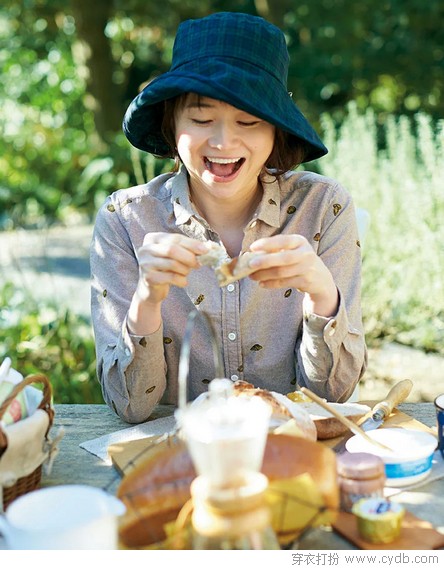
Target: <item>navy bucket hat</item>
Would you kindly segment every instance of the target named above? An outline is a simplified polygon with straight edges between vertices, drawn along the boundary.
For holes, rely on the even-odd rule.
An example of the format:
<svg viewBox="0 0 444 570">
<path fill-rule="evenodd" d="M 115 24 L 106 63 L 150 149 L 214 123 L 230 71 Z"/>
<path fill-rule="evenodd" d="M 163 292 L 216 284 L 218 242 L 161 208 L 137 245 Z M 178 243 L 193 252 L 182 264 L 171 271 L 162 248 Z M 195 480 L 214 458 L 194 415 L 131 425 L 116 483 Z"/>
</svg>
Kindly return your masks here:
<svg viewBox="0 0 444 570">
<path fill-rule="evenodd" d="M 172 151 L 162 134 L 161 128 L 163 116 L 164 101 L 184 93 L 191 92 L 222 101 L 262 119 L 285 131 L 303 143 L 307 150 L 304 162 L 319 158 L 328 152 L 315 131 L 293 101 L 287 90 L 289 57 L 284 35 L 280 29 L 260 17 L 238 13 L 220 12 L 200 19 L 184 21 L 179 25 L 173 49 L 172 64 L 170 70 L 151 81 L 130 104 L 125 114 L 123 125 L 124 133 L 133 146 L 157 156 L 171 156 Z"/>
</svg>

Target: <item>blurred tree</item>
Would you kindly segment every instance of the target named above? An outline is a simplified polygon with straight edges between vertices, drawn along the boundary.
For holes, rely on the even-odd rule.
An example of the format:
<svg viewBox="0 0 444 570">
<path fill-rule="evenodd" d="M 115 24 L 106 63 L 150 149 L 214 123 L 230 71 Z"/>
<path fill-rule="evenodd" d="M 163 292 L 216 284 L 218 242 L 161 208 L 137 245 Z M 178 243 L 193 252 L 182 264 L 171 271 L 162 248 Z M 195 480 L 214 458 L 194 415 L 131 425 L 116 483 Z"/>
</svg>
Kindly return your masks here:
<svg viewBox="0 0 444 570">
<path fill-rule="evenodd" d="M 425 3 L 421 0 L 368 0 L 364 3 L 356 0 L 320 0 L 295 3 L 290 0 L 256 0 L 255 4 L 260 14 L 282 27 L 287 35 L 291 62 L 289 85 L 295 94 L 295 98 L 306 112 L 313 114 L 328 111 L 343 116 L 344 104 L 354 99 L 362 109 L 372 105 L 378 112 L 410 115 L 420 110 L 440 119 L 444 112 L 443 88 L 444 40 L 444 3 L 439 0 L 432 0 Z"/>
<path fill-rule="evenodd" d="M 122 86 L 113 80 L 115 68 L 110 42 L 106 34 L 106 28 L 114 10 L 112 3 L 107 0 L 96 0 L 92 3 L 88 0 L 72 0 L 72 4 L 77 34 L 81 47 L 78 51 L 79 59 L 76 64 L 87 67 L 87 88 L 90 96 L 88 100 L 89 106 L 95 115 L 95 123 L 98 134 L 103 141 L 110 142 L 121 126 L 122 114 L 121 106 L 122 94 Z"/>
<path fill-rule="evenodd" d="M 94 126 L 83 105 L 85 82 L 72 60 L 71 49 L 74 44 L 75 28 L 73 19 L 59 11 L 57 2 L 35 1 L 10 1 L 8 7 L 2 6 L 0 10 L 0 64 L 2 71 L 0 86 L 0 129 L 2 133 L 0 140 L 0 227 L 29 224 L 39 224 L 45 221 L 44 215 L 53 219 L 86 204 L 91 207 L 91 196 L 81 181 L 82 172 L 93 155 L 87 135 L 94 132 Z"/>
<path fill-rule="evenodd" d="M 74 212 L 92 216 L 106 193 L 135 181 L 129 146 L 121 131 L 121 120 L 129 102 L 146 82 L 169 67 L 174 36 L 180 21 L 224 10 L 259 14 L 280 26 L 285 32 L 291 57 L 289 88 L 301 109 L 319 129 L 319 116 L 327 111 L 341 121 L 348 101 L 355 100 L 360 109 L 372 106 L 382 121 L 387 113 L 412 115 L 420 110 L 437 119 L 444 115 L 443 83 L 444 5 L 441 0 L 366 0 L 302 0 L 296 3 L 291 0 L 167 0 L 163 3 L 138 0 L 69 0 L 9 0 L 8 6 L 0 6 L 0 63 L 2 71 L 0 86 L 0 127 L 4 136 L 0 140 L 0 227 L 73 219 Z"/>
</svg>

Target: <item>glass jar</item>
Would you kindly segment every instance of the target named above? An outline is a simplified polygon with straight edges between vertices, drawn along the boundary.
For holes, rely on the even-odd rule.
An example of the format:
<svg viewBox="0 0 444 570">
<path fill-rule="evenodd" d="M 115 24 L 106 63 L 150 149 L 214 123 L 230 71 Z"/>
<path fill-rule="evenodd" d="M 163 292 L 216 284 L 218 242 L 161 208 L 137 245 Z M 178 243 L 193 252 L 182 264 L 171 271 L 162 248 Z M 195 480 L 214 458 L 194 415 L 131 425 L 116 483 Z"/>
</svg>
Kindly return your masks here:
<svg viewBox="0 0 444 570">
<path fill-rule="evenodd" d="M 363 498 L 382 498 L 384 495 L 384 488 L 386 480 L 384 461 L 378 456 L 368 453 L 350 453 L 346 452 L 337 456 L 337 463 L 338 481 L 340 492 L 341 511 L 351 512 L 354 503 Z"/>
</svg>

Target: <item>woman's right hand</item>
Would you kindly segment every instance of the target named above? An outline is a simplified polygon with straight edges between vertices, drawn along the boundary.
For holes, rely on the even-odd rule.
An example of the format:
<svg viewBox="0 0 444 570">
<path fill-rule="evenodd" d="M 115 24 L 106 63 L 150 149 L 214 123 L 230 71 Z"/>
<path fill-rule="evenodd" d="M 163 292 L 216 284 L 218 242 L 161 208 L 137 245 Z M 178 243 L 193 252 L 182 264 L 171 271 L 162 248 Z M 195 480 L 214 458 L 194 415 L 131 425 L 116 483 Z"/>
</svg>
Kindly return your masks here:
<svg viewBox="0 0 444 570">
<path fill-rule="evenodd" d="M 145 235 L 143 245 L 138 249 L 137 254 L 140 272 L 138 288 L 138 292 L 143 301 L 154 304 L 159 303 L 167 297 L 171 285 L 184 288 L 187 284 L 187 276 L 191 270 L 200 267 L 196 256 L 208 252 L 208 247 L 205 243 L 178 233 L 171 233 L 153 232 Z"/>
</svg>

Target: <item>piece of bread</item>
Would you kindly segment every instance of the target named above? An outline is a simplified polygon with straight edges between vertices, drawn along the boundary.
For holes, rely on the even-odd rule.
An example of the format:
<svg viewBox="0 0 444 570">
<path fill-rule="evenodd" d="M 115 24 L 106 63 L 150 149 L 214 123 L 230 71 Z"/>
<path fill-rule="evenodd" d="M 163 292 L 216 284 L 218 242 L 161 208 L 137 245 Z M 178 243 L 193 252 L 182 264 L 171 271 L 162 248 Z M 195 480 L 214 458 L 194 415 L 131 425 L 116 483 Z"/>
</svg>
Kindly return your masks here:
<svg viewBox="0 0 444 570">
<path fill-rule="evenodd" d="M 196 473 L 185 443 L 178 438 L 172 438 L 169 442 L 160 443 L 146 460 L 142 461 L 124 477 L 117 491 L 117 495 L 126 505 L 127 511 L 121 518 L 119 533 L 120 542 L 126 547 L 133 548 L 146 546 L 165 540 L 164 524 L 175 520 L 186 501 L 190 499 L 190 485 Z M 339 495 L 336 472 L 336 457 L 333 451 L 322 444 L 299 437 L 269 433 L 265 449 L 262 471 L 270 481 L 292 478 L 305 473 L 310 474 L 324 501 L 327 508 L 336 511 L 339 504 Z"/>
<path fill-rule="evenodd" d="M 314 422 L 317 432 L 317 439 L 322 440 L 331 439 L 345 434 L 349 429 L 335 417 L 319 405 L 314 402 L 299 402 L 295 403 L 290 401 L 289 407 L 290 411 L 296 406 L 306 411 Z M 357 403 L 329 403 L 330 406 L 356 424 L 365 415 L 370 411 L 370 407 L 366 405 Z"/>
<path fill-rule="evenodd" d="M 237 257 L 233 258 L 229 263 L 223 263 L 215 269 L 216 275 L 220 286 L 222 287 L 246 277 L 258 269 L 250 267 L 250 261 L 259 254 L 251 252 L 246 252 Z"/>
<path fill-rule="evenodd" d="M 207 244 L 209 248 L 207 252 L 203 254 L 198 255 L 197 258 L 200 264 L 204 266 L 208 266 L 214 269 L 225 263 L 229 262 L 230 259 L 224 247 L 216 242 L 208 241 Z"/>
<path fill-rule="evenodd" d="M 214 242 L 208 242 L 211 246 L 208 252 L 197 256 L 197 258 L 201 265 L 212 267 L 214 269 L 219 285 L 222 287 L 239 280 L 254 272 L 256 269 L 249 267 L 250 260 L 259 254 L 251 252 L 246 252 L 230 260 L 224 247 Z"/>
<path fill-rule="evenodd" d="M 272 409 L 272 419 L 271 428 L 290 420 L 292 420 L 299 431 L 299 435 L 315 442 L 317 438 L 317 431 L 316 426 L 309 413 L 300 407 L 289 408 L 286 404 L 286 397 L 278 393 L 255 387 L 254 385 L 245 381 L 239 380 L 233 384 L 234 395 L 238 396 L 249 397 L 258 396 L 268 403 Z"/>
<path fill-rule="evenodd" d="M 239 380 L 234 382 L 233 387 L 233 394 L 236 396 L 242 396 L 249 397 L 258 396 L 269 404 L 272 409 L 272 414 L 278 417 L 282 416 L 285 419 L 289 419 L 293 417 L 288 408 L 279 402 L 277 398 L 270 391 L 260 388 L 255 387 L 254 385 L 246 381 Z"/>
</svg>

